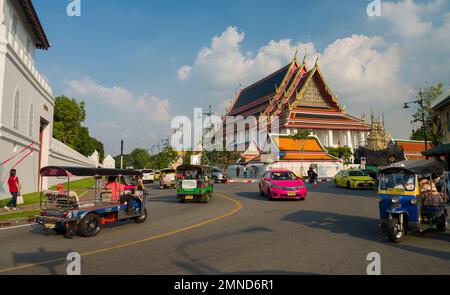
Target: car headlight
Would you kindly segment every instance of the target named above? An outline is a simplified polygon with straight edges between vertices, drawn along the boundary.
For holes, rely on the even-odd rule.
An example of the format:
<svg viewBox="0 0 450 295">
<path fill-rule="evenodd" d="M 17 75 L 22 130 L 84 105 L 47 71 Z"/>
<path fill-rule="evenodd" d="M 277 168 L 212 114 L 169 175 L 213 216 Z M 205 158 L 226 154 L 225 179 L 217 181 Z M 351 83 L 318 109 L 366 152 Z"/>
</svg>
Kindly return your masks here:
<svg viewBox="0 0 450 295">
<path fill-rule="evenodd" d="M 400 202 L 400 198 L 398 197 L 393 197 L 391 200 L 392 203 L 396 204 Z"/>
</svg>

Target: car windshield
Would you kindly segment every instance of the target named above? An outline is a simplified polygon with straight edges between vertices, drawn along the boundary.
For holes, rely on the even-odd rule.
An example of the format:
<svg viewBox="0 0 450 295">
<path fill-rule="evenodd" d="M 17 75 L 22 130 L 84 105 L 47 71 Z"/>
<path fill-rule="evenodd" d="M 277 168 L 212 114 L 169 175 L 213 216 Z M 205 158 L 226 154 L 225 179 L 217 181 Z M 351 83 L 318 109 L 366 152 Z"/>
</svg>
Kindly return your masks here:
<svg viewBox="0 0 450 295">
<path fill-rule="evenodd" d="M 397 189 L 409 191 L 414 191 L 415 189 L 415 178 L 413 174 L 411 174 L 403 172 L 399 172 L 397 173 L 381 174 L 380 177 L 380 190 Z"/>
<path fill-rule="evenodd" d="M 271 177 L 272 180 L 297 180 L 298 178 L 294 173 L 290 172 L 272 172 Z"/>
<path fill-rule="evenodd" d="M 368 176 L 368 174 L 367 174 L 362 171 L 349 171 L 348 174 L 349 172 L 349 176 Z"/>
</svg>

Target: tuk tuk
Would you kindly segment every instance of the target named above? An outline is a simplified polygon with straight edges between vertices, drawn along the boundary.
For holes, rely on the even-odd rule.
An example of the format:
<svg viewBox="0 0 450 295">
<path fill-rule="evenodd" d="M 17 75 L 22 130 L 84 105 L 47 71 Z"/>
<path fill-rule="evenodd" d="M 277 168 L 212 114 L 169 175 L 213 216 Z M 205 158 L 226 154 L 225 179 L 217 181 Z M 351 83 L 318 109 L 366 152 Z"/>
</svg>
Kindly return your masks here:
<svg viewBox="0 0 450 295">
<path fill-rule="evenodd" d="M 416 231 L 422 232 L 432 227 L 436 227 L 438 231 L 445 232 L 447 228 L 447 219 L 448 215 L 445 203 L 448 198 L 444 189 L 444 193 L 438 191 L 435 184 L 439 182 L 444 170 L 442 164 L 436 161 L 416 160 L 412 161 L 405 161 L 393 164 L 380 171 L 379 176 L 379 187 L 378 198 L 380 214 L 380 226 L 394 244 L 401 242 L 403 238 L 411 232 Z"/>
<path fill-rule="evenodd" d="M 177 201 L 181 203 L 188 201 L 198 201 L 204 203 L 208 203 L 212 196 L 213 190 L 213 181 L 210 168 L 196 165 L 183 165 L 176 168 L 177 186 Z"/>
<path fill-rule="evenodd" d="M 175 188 L 176 186 L 176 170 L 174 169 L 169 168 L 161 170 L 160 181 L 160 188 L 162 189 L 171 188 Z"/>
<path fill-rule="evenodd" d="M 41 189 L 45 178 L 48 184 L 59 183 L 48 190 L 41 190 L 40 197 L 40 215 L 35 217 L 36 222 L 42 225 L 45 230 L 52 230 L 69 238 L 77 234 L 86 237 L 91 237 L 97 235 L 103 225 L 124 220 L 133 220 L 137 223 L 144 223 L 147 217 L 146 201 L 148 197 L 144 191 L 139 191 L 133 183 L 134 177 L 143 175 L 140 171 L 93 168 L 75 167 L 61 167 L 51 166 L 40 169 Z"/>
</svg>

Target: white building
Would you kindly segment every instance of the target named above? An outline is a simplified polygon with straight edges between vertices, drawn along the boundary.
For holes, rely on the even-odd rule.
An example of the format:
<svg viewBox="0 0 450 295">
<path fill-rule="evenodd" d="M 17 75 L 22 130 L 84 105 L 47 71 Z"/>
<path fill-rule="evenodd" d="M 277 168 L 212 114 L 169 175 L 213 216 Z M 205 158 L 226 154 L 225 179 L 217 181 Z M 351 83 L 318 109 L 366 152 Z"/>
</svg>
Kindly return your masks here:
<svg viewBox="0 0 450 295">
<path fill-rule="evenodd" d="M 9 197 L 8 188 L 4 181 L 8 175 L 11 168 L 16 168 L 22 183 L 22 193 L 37 191 L 39 183 L 39 168 L 49 165 L 95 166 L 90 160 L 56 140 L 52 136 L 54 101 L 52 91 L 44 78 L 35 67 L 35 49 L 47 50 L 50 46 L 43 28 L 32 4 L 31 0 L 0 0 L 0 163 L 7 162 L 0 166 L 0 199 Z M 48 184 L 43 182 L 44 188 Z"/>
<path fill-rule="evenodd" d="M 113 169 L 117 166 L 115 166 L 115 162 L 114 158 L 110 155 L 107 155 L 103 161 L 103 168 L 106 168 Z"/>
</svg>

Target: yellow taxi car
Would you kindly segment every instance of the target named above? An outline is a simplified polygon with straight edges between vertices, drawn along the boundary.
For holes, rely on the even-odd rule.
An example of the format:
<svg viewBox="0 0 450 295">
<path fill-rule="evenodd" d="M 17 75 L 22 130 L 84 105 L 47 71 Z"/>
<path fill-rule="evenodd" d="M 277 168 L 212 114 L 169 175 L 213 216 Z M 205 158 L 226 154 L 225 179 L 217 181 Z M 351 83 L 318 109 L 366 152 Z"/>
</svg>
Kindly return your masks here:
<svg viewBox="0 0 450 295">
<path fill-rule="evenodd" d="M 160 180 L 161 172 L 160 170 L 155 170 L 154 173 L 154 179 L 155 181 L 159 180 L 158 181 Z"/>
<path fill-rule="evenodd" d="M 343 170 L 338 173 L 334 178 L 334 182 L 337 187 L 343 187 L 351 189 L 372 189 L 376 187 L 376 182 L 374 179 L 364 172 L 359 170 Z"/>
</svg>

